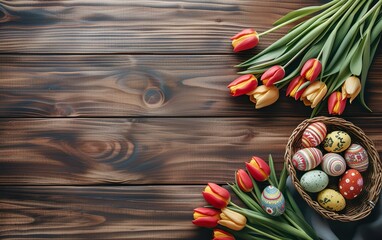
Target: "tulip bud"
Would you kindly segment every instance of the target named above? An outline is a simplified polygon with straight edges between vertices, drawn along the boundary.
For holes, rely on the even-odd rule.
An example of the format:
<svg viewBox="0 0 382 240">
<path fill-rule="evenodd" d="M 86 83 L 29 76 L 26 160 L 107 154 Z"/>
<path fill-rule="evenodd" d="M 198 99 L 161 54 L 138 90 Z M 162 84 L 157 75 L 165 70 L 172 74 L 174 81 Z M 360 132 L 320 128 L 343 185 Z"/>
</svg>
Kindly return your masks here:
<svg viewBox="0 0 382 240">
<path fill-rule="evenodd" d="M 245 170 L 241 169 L 239 169 L 236 173 L 236 181 L 240 189 L 245 192 L 251 192 L 253 188 L 253 183 L 250 177 Z"/>
<path fill-rule="evenodd" d="M 254 47 L 258 44 L 259 40 L 259 36 L 258 36 L 257 32 L 252 29 L 245 29 L 243 30 L 231 38 L 234 52 L 237 52 L 253 48 Z"/>
<path fill-rule="evenodd" d="M 223 208 L 222 211 L 221 215 L 220 213 L 221 220 L 218 221 L 219 224 L 233 230 L 238 231 L 244 228 L 246 225 L 247 220 L 246 217 L 239 213 L 233 211 L 227 208 Z"/>
<path fill-rule="evenodd" d="M 253 91 L 247 94 L 250 95 L 250 101 L 251 101 L 256 104 L 255 108 L 258 109 L 265 107 L 272 104 L 278 100 L 279 96 L 279 89 L 275 86 L 273 85 L 269 87 L 262 85 L 258 87 Z"/>
<path fill-rule="evenodd" d="M 334 92 L 329 96 L 328 103 L 328 110 L 329 114 L 336 115 L 341 115 L 343 112 L 346 106 L 346 98 L 344 99 L 342 99 L 341 92 L 337 91 L 335 92 Z"/>
<path fill-rule="evenodd" d="M 285 71 L 283 67 L 279 65 L 277 65 L 270 68 L 266 71 L 265 71 L 261 77 L 261 79 L 264 85 L 268 87 L 272 86 L 274 83 L 284 78 L 285 74 Z"/>
<path fill-rule="evenodd" d="M 217 226 L 218 222 L 220 219 L 220 215 L 221 211 L 216 209 L 200 207 L 201 208 L 198 208 L 194 209 L 194 213 L 193 215 L 194 221 L 193 219 L 192 223 L 198 226 L 203 227 L 212 228 Z"/>
<path fill-rule="evenodd" d="M 202 191 L 203 196 L 207 202 L 216 208 L 220 209 L 226 207 L 230 201 L 230 193 L 224 188 L 214 183 L 208 183 L 208 185 L 203 192 Z"/>
<path fill-rule="evenodd" d="M 301 96 L 300 100 L 302 100 L 306 107 L 307 106 L 311 106 L 311 108 L 312 108 L 316 107 L 318 103 L 322 100 L 327 92 L 327 88 L 326 84 L 320 81 L 315 81 L 317 82 L 314 82 L 307 87 Z"/>
<path fill-rule="evenodd" d="M 303 84 L 307 82 L 307 81 L 304 77 L 300 76 L 297 76 L 292 80 L 288 86 L 287 90 L 286 91 L 286 96 L 289 96 L 295 98 L 295 100 L 298 100 L 301 96 L 305 90 L 305 88 L 303 88 L 298 91 L 297 91 L 300 87 Z"/>
<path fill-rule="evenodd" d="M 230 90 L 232 96 L 238 96 L 246 94 L 256 89 L 258 85 L 258 81 L 256 77 L 254 75 L 250 74 L 246 74 L 246 75 L 241 76 L 236 79 L 227 86 Z"/>
<path fill-rule="evenodd" d="M 249 172 L 253 178 L 257 181 L 263 182 L 264 181 L 268 179 L 270 174 L 270 168 L 268 164 L 262 159 L 258 157 L 255 156 L 254 155 L 249 163 L 246 163 L 246 167 Z"/>
<path fill-rule="evenodd" d="M 361 90 L 361 83 L 359 78 L 355 76 L 350 76 L 352 77 L 347 78 L 343 85 L 342 86 L 342 99 L 349 98 L 350 98 L 350 103 L 357 97 Z"/>
<path fill-rule="evenodd" d="M 235 240 L 234 236 L 227 232 L 220 229 L 214 229 L 213 232 L 214 236 L 213 234 L 213 239 L 211 240 Z"/>
<path fill-rule="evenodd" d="M 301 71 L 301 73 L 300 75 L 311 82 L 315 81 L 320 73 L 322 68 L 321 62 L 317 59 L 309 59 L 304 65 Z"/>
</svg>

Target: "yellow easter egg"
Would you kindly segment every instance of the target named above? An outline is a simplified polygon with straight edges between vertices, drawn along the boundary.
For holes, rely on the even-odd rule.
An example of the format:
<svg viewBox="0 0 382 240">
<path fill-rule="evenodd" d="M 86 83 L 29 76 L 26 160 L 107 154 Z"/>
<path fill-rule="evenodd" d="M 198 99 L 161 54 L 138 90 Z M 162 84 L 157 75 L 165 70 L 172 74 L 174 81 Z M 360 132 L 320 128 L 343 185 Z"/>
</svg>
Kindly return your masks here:
<svg viewBox="0 0 382 240">
<path fill-rule="evenodd" d="M 345 151 L 351 144 L 351 137 L 346 132 L 342 131 L 332 131 L 331 133 L 327 134 L 326 138 L 324 140 L 323 145 L 325 150 L 329 152 L 338 153 Z"/>
<path fill-rule="evenodd" d="M 346 204 L 345 198 L 338 192 L 332 189 L 325 189 L 319 193 L 317 197 L 317 200 L 320 205 L 326 209 L 330 211 L 334 211 L 337 212 L 342 210 L 345 208 Z"/>
</svg>

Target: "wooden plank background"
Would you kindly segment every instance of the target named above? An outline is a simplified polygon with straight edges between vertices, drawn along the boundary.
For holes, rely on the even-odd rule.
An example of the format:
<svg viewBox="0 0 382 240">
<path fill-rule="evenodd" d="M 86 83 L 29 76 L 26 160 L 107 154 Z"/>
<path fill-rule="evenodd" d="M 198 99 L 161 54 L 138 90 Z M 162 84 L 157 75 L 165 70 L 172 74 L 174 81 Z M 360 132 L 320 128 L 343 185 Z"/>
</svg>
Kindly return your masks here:
<svg viewBox="0 0 382 240">
<path fill-rule="evenodd" d="M 285 96 L 285 88 L 281 93 L 280 100 L 271 107 L 256 111 L 246 97 L 231 98 L 225 86 L 236 77 L 234 65 L 260 51 L 287 31 L 283 29 L 264 37 L 256 49 L 240 54 L 234 54 L 228 38 L 243 28 L 253 27 L 260 32 L 269 28 L 275 20 L 293 9 L 322 3 L 322 1 L 195 0 L 158 0 L 126 1 L 120 0 L 102 1 L 96 0 L 8 1 L 0 0 L 0 239 L 7 239 L 90 239 L 211 239 L 211 232 L 191 225 L 192 209 L 205 204 L 201 192 L 207 182 L 225 183 L 233 180 L 234 171 L 255 155 L 266 158 L 270 152 L 275 159 L 278 171 L 282 166 L 285 145 L 291 132 L 299 123 L 310 115 L 310 109 Z M 361 127 L 374 142 L 378 151 L 382 152 L 382 82 L 382 57 L 380 48 L 367 81 L 367 101 L 374 113 L 365 111 L 357 101 L 348 106 L 343 117 Z"/>
</svg>

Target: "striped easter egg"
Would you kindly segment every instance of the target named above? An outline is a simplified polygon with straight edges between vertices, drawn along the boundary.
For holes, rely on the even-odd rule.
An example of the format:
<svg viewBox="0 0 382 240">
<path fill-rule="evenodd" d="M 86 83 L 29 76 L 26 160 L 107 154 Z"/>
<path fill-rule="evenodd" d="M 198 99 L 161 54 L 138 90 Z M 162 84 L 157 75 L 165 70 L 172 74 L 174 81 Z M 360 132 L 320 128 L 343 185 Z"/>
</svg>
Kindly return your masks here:
<svg viewBox="0 0 382 240">
<path fill-rule="evenodd" d="M 314 122 L 309 125 L 304 131 L 302 137 L 302 146 L 306 148 L 309 147 L 315 147 L 319 145 L 325 138 L 327 133 L 327 129 L 325 124 L 321 122 Z"/>
<path fill-rule="evenodd" d="M 323 160 L 322 161 L 321 166 L 324 172 L 330 176 L 339 176 L 343 174 L 346 170 L 346 164 L 345 160 L 341 155 L 334 153 L 328 153 L 323 156 Z"/>
<path fill-rule="evenodd" d="M 281 191 L 275 187 L 270 185 L 265 188 L 264 189 L 261 195 L 261 197 L 260 202 L 263 209 L 270 215 L 275 216 L 279 216 L 283 214 L 285 210 L 285 199 Z"/>
<path fill-rule="evenodd" d="M 292 163 L 294 167 L 301 171 L 307 171 L 312 169 L 316 167 L 321 163 L 323 155 L 321 151 L 316 148 L 312 147 L 310 148 L 304 148 L 299 150 L 293 155 L 292 159 Z"/>
<path fill-rule="evenodd" d="M 368 155 L 366 151 L 361 145 L 357 144 L 352 144 L 346 151 L 344 156 L 347 163 L 349 167 L 358 170 L 359 172 L 363 172 L 367 170 L 369 164 Z"/>
</svg>

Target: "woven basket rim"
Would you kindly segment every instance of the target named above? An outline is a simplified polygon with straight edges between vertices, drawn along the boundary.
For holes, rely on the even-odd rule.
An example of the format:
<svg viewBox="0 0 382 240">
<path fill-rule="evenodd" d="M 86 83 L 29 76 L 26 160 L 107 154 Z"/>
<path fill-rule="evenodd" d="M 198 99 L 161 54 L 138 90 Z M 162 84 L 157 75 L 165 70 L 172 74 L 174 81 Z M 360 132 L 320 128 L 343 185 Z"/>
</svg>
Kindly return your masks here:
<svg viewBox="0 0 382 240">
<path fill-rule="evenodd" d="M 293 131 L 287 143 L 284 157 L 287 165 L 291 180 L 297 191 L 307 204 L 322 216 L 329 219 L 345 222 L 356 221 L 364 218 L 370 214 L 378 200 L 382 185 L 382 167 L 378 152 L 377 151 L 373 142 L 366 135 L 363 130 L 356 126 L 352 123 L 344 119 L 336 117 L 328 117 L 320 116 L 314 118 L 306 119 L 297 126 Z M 292 163 L 292 157 L 296 149 L 295 145 L 305 128 L 313 122 L 322 122 L 329 126 L 335 126 L 348 131 L 359 139 L 367 149 L 369 160 L 369 167 L 372 165 L 371 175 L 373 179 L 373 183 L 367 196 L 367 200 L 360 206 L 359 210 L 350 214 L 340 213 L 327 210 L 319 205 L 317 201 L 313 200 L 309 194 L 304 191 L 297 177 L 297 172 Z"/>
</svg>

